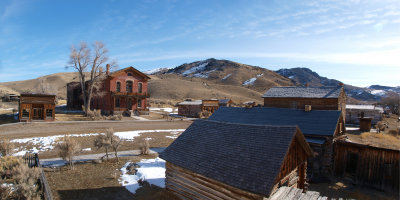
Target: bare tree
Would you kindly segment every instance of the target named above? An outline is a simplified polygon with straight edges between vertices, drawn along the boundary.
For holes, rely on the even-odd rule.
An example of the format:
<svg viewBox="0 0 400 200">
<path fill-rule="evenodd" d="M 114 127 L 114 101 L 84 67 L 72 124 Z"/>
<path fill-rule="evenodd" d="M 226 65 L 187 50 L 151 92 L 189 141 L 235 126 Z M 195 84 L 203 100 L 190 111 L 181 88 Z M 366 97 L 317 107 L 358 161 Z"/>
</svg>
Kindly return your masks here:
<svg viewBox="0 0 400 200">
<path fill-rule="evenodd" d="M 148 139 L 144 138 L 141 142 L 141 154 L 144 155 L 148 155 L 150 152 L 150 148 L 149 150 L 150 145 L 149 144 Z"/>
<path fill-rule="evenodd" d="M 400 94 L 393 92 L 388 92 L 386 96 L 381 99 L 380 104 L 384 105 L 389 107 L 391 112 L 394 114 L 400 115 Z"/>
<path fill-rule="evenodd" d="M 71 168 L 72 170 L 73 168 L 73 157 L 77 154 L 78 154 L 80 150 L 80 146 L 78 142 L 72 138 L 68 136 L 64 136 L 63 140 L 58 143 L 56 147 L 57 147 L 60 158 L 61 157 L 68 162 Z"/>
<path fill-rule="evenodd" d="M 114 131 L 112 128 L 108 128 L 110 129 L 107 129 L 105 134 L 101 134 L 97 136 L 94 142 L 94 146 L 98 148 L 96 149 L 104 148 L 106 152 L 106 155 L 105 155 L 108 161 L 108 149 L 111 148 L 114 152 L 115 155 L 117 159 L 117 161 L 119 161 L 118 154 L 118 150 L 120 146 L 121 142 L 120 138 L 118 136 L 114 135 Z"/>
<path fill-rule="evenodd" d="M 102 70 L 100 70 L 103 66 L 109 60 L 108 54 L 108 50 L 102 42 L 96 41 L 93 45 L 92 49 L 84 42 L 80 43 L 79 47 L 72 46 L 71 50 L 69 63 L 71 67 L 78 72 L 81 87 L 85 111 L 86 114 L 89 108 L 90 110 L 90 103 L 93 96 L 93 90 L 97 84 L 96 84 L 100 78 L 102 74 Z M 116 63 L 115 61 L 110 63 L 110 68 L 115 67 Z M 91 52 L 93 48 L 93 53 Z M 86 82 L 88 83 L 86 86 Z"/>
</svg>

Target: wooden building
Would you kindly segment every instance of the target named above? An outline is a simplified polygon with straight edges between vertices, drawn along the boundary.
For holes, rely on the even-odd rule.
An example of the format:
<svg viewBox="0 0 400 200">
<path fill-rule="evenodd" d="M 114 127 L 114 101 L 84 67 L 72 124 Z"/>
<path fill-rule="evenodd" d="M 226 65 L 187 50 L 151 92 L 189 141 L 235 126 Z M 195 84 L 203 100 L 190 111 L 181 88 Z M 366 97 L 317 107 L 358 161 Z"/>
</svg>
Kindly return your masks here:
<svg viewBox="0 0 400 200">
<path fill-rule="evenodd" d="M 56 95 L 42 94 L 21 94 L 19 100 L 19 119 L 21 122 L 38 121 L 54 121 L 55 119 L 55 111 L 56 99 Z"/>
<path fill-rule="evenodd" d="M 373 105 L 346 105 L 346 123 L 349 124 L 359 124 L 360 120 L 359 119 L 363 116 L 368 118 L 372 118 L 372 124 L 376 124 L 377 122 L 382 120 L 383 115 L 384 111 L 382 107 L 377 106 Z"/>
<path fill-rule="evenodd" d="M 221 107 L 208 119 L 210 120 L 224 122 L 250 124 L 284 126 L 289 125 L 294 126 L 298 126 L 302 131 L 305 136 L 307 141 L 313 150 L 316 157 L 309 159 L 309 164 L 308 175 L 311 179 L 330 176 L 333 168 L 333 139 L 344 134 L 345 128 L 343 118 L 341 111 L 335 110 L 314 110 L 308 111 L 296 109 L 259 107 L 250 108 L 228 107 Z"/>
<path fill-rule="evenodd" d="M 288 108 L 299 109 L 304 109 L 306 105 L 310 105 L 312 110 L 341 110 L 345 119 L 346 113 L 346 95 L 344 90 L 342 86 L 332 87 L 298 87 L 290 86 L 288 87 L 275 87 L 271 88 L 262 96 L 264 99 L 264 106 L 267 107 Z"/>
<path fill-rule="evenodd" d="M 94 94 L 91 101 L 90 109 L 101 109 L 104 114 L 114 114 L 127 113 L 132 114 L 134 111 L 142 114 L 148 114 L 147 101 L 149 95 L 147 88 L 149 77 L 143 73 L 132 67 L 128 67 L 111 73 L 109 71 L 109 65 L 107 65 L 106 73 L 103 76 L 99 85 L 101 86 L 98 89 L 93 91 Z M 67 107 L 70 108 L 80 109 L 83 104 L 81 87 L 79 82 L 75 82 L 67 84 Z"/>
<path fill-rule="evenodd" d="M 231 107 L 233 105 L 233 101 L 230 99 L 219 99 L 219 106 L 221 107 L 222 106 L 227 107 Z"/>
<path fill-rule="evenodd" d="M 217 99 L 211 99 L 209 100 L 202 100 L 202 111 L 207 111 L 211 113 L 214 113 L 219 107 L 219 100 Z"/>
<path fill-rule="evenodd" d="M 400 170 L 399 166 L 400 162 L 400 149 L 396 149 L 386 148 L 363 144 L 354 142 L 349 140 L 344 139 L 342 140 L 338 140 L 335 144 L 335 175 L 350 178 L 356 184 L 372 187 L 381 190 L 399 192 L 399 188 Z"/>
<path fill-rule="evenodd" d="M 159 156 L 166 161 L 166 189 L 182 199 L 238 199 L 242 200 L 251 199 L 261 199 L 272 196 L 281 186 L 286 186 L 303 189 L 305 187 L 307 158 L 312 155 L 312 151 L 306 141 L 300 129 L 295 126 L 269 126 L 228 123 L 205 120 L 197 120 L 184 132 L 165 150 Z"/>
<path fill-rule="evenodd" d="M 202 100 L 195 100 L 193 101 L 189 99 L 187 100 L 186 100 L 177 104 L 178 108 L 178 115 L 182 116 L 191 117 L 199 117 L 199 115 L 202 110 Z"/>
</svg>

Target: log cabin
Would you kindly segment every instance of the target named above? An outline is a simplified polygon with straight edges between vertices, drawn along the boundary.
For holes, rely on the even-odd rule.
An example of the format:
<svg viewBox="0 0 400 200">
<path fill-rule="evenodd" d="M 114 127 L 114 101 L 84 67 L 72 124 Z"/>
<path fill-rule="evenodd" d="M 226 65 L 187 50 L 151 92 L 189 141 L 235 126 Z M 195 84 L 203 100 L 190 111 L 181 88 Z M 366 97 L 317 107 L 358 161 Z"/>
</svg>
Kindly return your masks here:
<svg viewBox="0 0 400 200">
<path fill-rule="evenodd" d="M 282 186 L 305 189 L 307 158 L 312 156 L 312 151 L 300 129 L 295 126 L 270 126 L 228 123 L 205 120 L 197 120 L 168 147 L 159 156 L 166 161 L 166 189 L 182 199 L 262 199 L 270 196 Z"/>
<path fill-rule="evenodd" d="M 219 99 L 219 106 L 222 107 L 220 106 L 231 107 L 233 105 L 233 101 L 230 99 Z"/>
<path fill-rule="evenodd" d="M 257 107 L 251 108 L 227 107 L 221 107 L 208 119 L 223 122 L 250 124 L 265 125 L 283 126 L 287 125 L 298 126 L 302 131 L 305 136 L 307 141 L 316 155 L 308 160 L 309 167 L 307 171 L 309 178 L 312 180 L 329 177 L 332 173 L 333 165 L 332 166 L 333 156 L 333 139 L 344 134 L 345 128 L 343 118 L 341 111 L 335 110 L 305 110 L 282 108 Z"/>
<path fill-rule="evenodd" d="M 196 100 L 192 101 L 191 99 L 188 99 L 184 101 L 177 104 L 178 108 L 178 115 L 182 116 L 191 117 L 199 117 L 199 115 L 202 110 L 202 100 Z"/>
<path fill-rule="evenodd" d="M 290 86 L 286 87 L 273 87 L 268 90 L 262 97 L 264 100 L 264 107 L 290 108 L 295 109 L 303 109 L 307 106 L 311 106 L 312 110 L 338 110 L 342 111 L 343 116 L 345 120 L 346 114 L 346 95 L 343 86 L 339 86 L 309 87 L 303 87 Z"/>
<path fill-rule="evenodd" d="M 103 114 L 109 115 L 126 113 L 130 115 L 134 113 L 139 114 L 148 114 L 149 111 L 147 107 L 147 99 L 149 95 L 147 88 L 149 77 L 143 73 L 132 67 L 129 67 L 110 73 L 109 69 L 109 65 L 107 65 L 106 72 L 102 77 L 99 84 L 98 82 L 99 87 L 93 91 L 93 95 L 90 106 L 90 109 L 101 109 Z M 67 84 L 67 107 L 70 108 L 80 109 L 83 104 L 81 87 L 79 82 L 74 82 Z"/>
<path fill-rule="evenodd" d="M 55 119 L 55 111 L 56 99 L 56 95 L 46 94 L 21 94 L 19 100 L 19 121 L 23 122 L 38 121 L 54 121 Z"/>
<path fill-rule="evenodd" d="M 334 170 L 336 176 L 350 178 L 354 184 L 376 188 L 376 189 L 391 192 L 399 193 L 400 166 L 400 149 L 396 148 L 383 147 L 381 142 L 378 147 L 371 144 L 365 144 L 351 140 L 345 139 L 340 139 L 335 144 L 335 157 L 334 162 L 335 166 Z"/>
</svg>

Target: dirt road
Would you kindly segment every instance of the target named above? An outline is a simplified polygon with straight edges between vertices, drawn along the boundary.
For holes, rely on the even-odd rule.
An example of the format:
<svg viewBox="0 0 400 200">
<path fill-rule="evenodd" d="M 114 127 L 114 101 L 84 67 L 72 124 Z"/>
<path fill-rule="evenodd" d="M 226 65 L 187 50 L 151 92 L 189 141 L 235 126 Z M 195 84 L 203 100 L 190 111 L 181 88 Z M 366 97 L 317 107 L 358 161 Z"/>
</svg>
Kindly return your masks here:
<svg viewBox="0 0 400 200">
<path fill-rule="evenodd" d="M 3 125 L 0 125 L 0 137 L 4 136 L 10 139 L 28 137 L 49 136 L 53 135 L 68 134 L 89 133 L 93 133 L 104 132 L 104 130 L 108 128 L 112 128 L 116 131 L 148 130 L 161 129 L 186 129 L 193 121 L 183 121 L 179 120 L 175 121 L 138 121 L 104 121 L 68 122 L 35 123 L 19 123 Z"/>
</svg>

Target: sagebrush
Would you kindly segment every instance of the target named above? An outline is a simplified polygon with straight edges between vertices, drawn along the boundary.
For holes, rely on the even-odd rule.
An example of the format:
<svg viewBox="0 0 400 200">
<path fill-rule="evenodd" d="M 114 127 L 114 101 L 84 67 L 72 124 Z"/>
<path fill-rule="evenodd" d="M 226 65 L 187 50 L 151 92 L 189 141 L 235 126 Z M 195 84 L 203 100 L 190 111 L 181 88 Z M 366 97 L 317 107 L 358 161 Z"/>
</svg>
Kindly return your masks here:
<svg viewBox="0 0 400 200">
<path fill-rule="evenodd" d="M 76 140 L 69 136 L 64 136 L 62 140 L 59 142 L 58 143 L 56 147 L 58 151 L 59 156 L 68 162 L 72 170 L 73 168 L 73 157 L 79 153 L 80 151 L 80 145 Z"/>
</svg>

